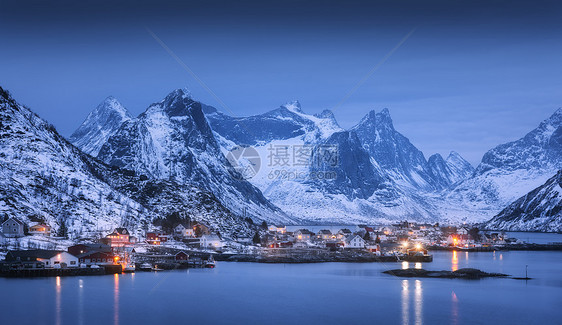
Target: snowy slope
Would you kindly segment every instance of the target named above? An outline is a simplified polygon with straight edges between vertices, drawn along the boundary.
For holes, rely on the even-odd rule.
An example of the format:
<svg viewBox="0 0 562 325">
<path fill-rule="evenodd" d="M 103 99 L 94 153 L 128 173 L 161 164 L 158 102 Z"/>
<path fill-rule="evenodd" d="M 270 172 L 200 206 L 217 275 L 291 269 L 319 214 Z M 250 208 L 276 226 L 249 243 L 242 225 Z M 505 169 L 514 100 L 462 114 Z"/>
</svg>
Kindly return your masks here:
<svg viewBox="0 0 562 325">
<path fill-rule="evenodd" d="M 37 218 L 45 220 L 56 232 L 62 223 L 66 225 L 72 238 L 83 236 L 98 236 L 107 233 L 117 226 L 126 226 L 134 233 L 139 234 L 148 227 L 154 217 L 163 217 L 176 210 L 224 231 L 224 235 L 253 234 L 253 227 L 222 206 L 213 195 L 191 186 L 180 186 L 175 183 L 146 180 L 118 168 L 112 168 L 82 152 L 58 134 L 54 128 L 31 111 L 15 102 L 6 91 L 0 88 L 0 213 L 17 217 L 25 223 Z"/>
<path fill-rule="evenodd" d="M 268 201 L 257 188 L 241 178 L 224 156 L 202 111 L 201 103 L 194 101 L 186 90 L 179 89 L 174 91 L 161 101 L 150 105 L 147 110 L 136 118 L 125 122 L 114 135 L 110 137 L 101 149 L 98 158 L 111 165 L 131 170 L 150 178 L 173 181 L 179 184 L 191 184 L 214 194 L 222 204 L 235 213 L 242 215 L 245 209 L 248 216 L 273 222 L 292 222 L 284 213 Z"/>
<path fill-rule="evenodd" d="M 449 155 L 446 160 L 439 154 L 435 154 L 429 157 L 428 162 L 430 172 L 433 178 L 441 187 L 445 188 L 451 185 L 459 182 L 471 176 L 475 169 L 463 158 L 456 152 L 452 151 Z"/>
<path fill-rule="evenodd" d="M 562 167 L 562 109 L 558 109 L 553 115 L 544 121 L 536 128 L 519 140 L 497 146 L 486 153 L 472 176 L 459 183 L 435 203 L 440 204 L 443 212 L 450 220 L 461 219 L 484 221 L 490 219 L 508 205 L 520 197 L 543 184 Z"/>
<path fill-rule="evenodd" d="M 551 178 L 544 184 L 535 189 L 508 206 L 492 219 L 484 224 L 484 228 L 513 231 L 537 231 L 558 232 L 562 232 L 562 171 L 559 171 L 555 176 Z"/>
<path fill-rule="evenodd" d="M 259 188 L 269 200 L 291 215 L 309 222 L 322 223 L 347 223 L 390 222 L 406 218 L 423 221 L 435 219 L 434 210 L 409 182 L 402 186 L 392 178 L 397 173 L 382 168 L 377 160 L 370 155 L 363 145 L 355 130 L 347 131 L 340 128 L 331 112 L 327 110 L 314 116 L 304 113 L 298 102 L 291 102 L 264 114 L 247 117 L 231 117 L 208 106 L 203 109 L 225 154 L 238 145 L 253 145 L 261 159 L 260 169 L 249 181 Z M 327 164 L 315 165 L 315 153 L 323 147 L 334 149 L 337 155 L 337 163 L 334 167 Z M 312 148 L 309 164 L 298 164 L 297 148 Z M 287 160 L 284 165 L 275 159 L 276 150 L 287 155 Z M 371 132 L 365 128 L 364 133 Z M 423 163 L 427 164 L 421 154 Z M 400 181 L 405 177 L 397 177 Z"/>
<path fill-rule="evenodd" d="M 125 122 L 131 119 L 130 113 L 114 97 L 109 96 L 92 111 L 76 131 L 70 136 L 69 141 L 83 151 L 93 156 L 97 156 L 102 146 L 112 135 L 116 133 L 120 126 Z"/>
</svg>

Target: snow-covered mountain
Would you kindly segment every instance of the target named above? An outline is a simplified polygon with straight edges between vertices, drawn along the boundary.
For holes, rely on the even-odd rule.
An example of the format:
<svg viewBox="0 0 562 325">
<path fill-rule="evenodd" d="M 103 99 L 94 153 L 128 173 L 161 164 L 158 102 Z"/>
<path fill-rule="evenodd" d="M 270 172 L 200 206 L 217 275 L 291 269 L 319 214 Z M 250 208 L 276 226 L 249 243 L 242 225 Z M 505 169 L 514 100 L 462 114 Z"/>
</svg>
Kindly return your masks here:
<svg viewBox="0 0 562 325">
<path fill-rule="evenodd" d="M 55 232 L 63 223 L 68 227 L 70 237 L 93 236 L 107 233 L 117 226 L 127 226 L 134 234 L 147 229 L 154 218 L 164 218 L 172 212 L 180 212 L 184 215 L 206 223 L 227 236 L 254 234 L 253 226 L 228 210 L 211 194 L 190 185 L 181 185 L 167 181 L 151 180 L 128 171 L 106 165 L 79 150 L 58 134 L 54 127 L 43 120 L 27 108 L 19 104 L 4 90 L 0 87 L 0 214 L 17 217 L 24 222 L 43 220 L 53 227 Z"/>
<path fill-rule="evenodd" d="M 445 188 L 461 181 L 471 176 L 475 169 L 464 158 L 454 151 L 451 151 L 446 160 L 439 154 L 435 154 L 429 157 L 428 162 L 430 172 L 435 182 L 443 188 Z"/>
<path fill-rule="evenodd" d="M 441 201 L 454 208 L 443 207 L 444 212 L 452 219 L 460 219 L 485 221 L 491 218 L 512 202 L 543 184 L 562 167 L 562 109 L 558 109 L 555 113 L 522 138 L 518 140 L 497 146 L 486 153 L 472 176 L 457 184 Z"/>
<path fill-rule="evenodd" d="M 276 140 L 284 140 L 302 137 L 305 142 L 312 143 L 328 137 L 335 132 L 344 130 L 337 123 L 334 116 L 331 111 L 326 110 L 316 116 L 303 113 L 299 101 L 292 101 L 264 114 L 247 117 L 233 117 L 223 113 L 210 106 L 204 106 L 204 111 L 214 132 L 223 138 L 237 145 L 261 145 Z"/>
<path fill-rule="evenodd" d="M 245 212 L 249 216 L 274 222 L 292 222 L 281 210 L 269 202 L 256 187 L 242 179 L 224 156 L 202 111 L 201 103 L 194 101 L 186 90 L 178 89 L 169 94 L 165 99 L 149 106 L 147 110 L 136 118 L 124 122 L 116 133 L 107 140 L 98 154 L 98 158 L 111 165 L 134 171 L 150 178 L 173 181 L 179 184 L 192 184 L 213 194 L 229 209 L 241 215 Z"/>
<path fill-rule="evenodd" d="M 492 219 L 484 224 L 484 227 L 490 229 L 497 229 L 513 231 L 535 231 L 558 232 L 562 232 L 562 169 L 554 177 L 550 178 L 547 182 L 520 198 L 503 210 L 496 216 Z"/>
<path fill-rule="evenodd" d="M 93 156 L 97 156 L 103 144 L 114 134 L 115 134 L 121 125 L 132 118 L 128 110 L 124 107 L 114 97 L 109 96 L 91 112 L 77 130 L 70 136 L 69 141 L 84 152 Z"/>
<path fill-rule="evenodd" d="M 438 183 L 433 178 L 427 162 L 422 152 L 412 145 L 408 139 L 395 130 L 388 109 L 384 109 L 380 112 L 370 111 L 352 130 L 356 132 L 364 148 L 370 155 L 387 174 L 400 185 L 407 186 L 428 191 L 440 188 Z"/>
<path fill-rule="evenodd" d="M 204 110 L 217 139 L 223 148 L 224 154 L 240 145 L 252 145 L 262 159 L 259 172 L 249 180 L 260 189 L 269 200 L 291 215 L 315 223 L 387 222 L 406 218 L 420 220 L 434 220 L 436 216 L 434 209 L 419 192 L 434 191 L 444 187 L 472 172 L 472 167 L 458 156 L 452 155 L 444 171 L 448 178 L 437 181 L 422 153 L 403 136 L 394 130 L 388 109 L 379 113 L 371 112 L 355 127 L 347 131 L 339 127 L 332 113 L 327 110 L 315 115 L 306 114 L 298 102 L 291 102 L 264 114 L 247 117 L 231 117 L 207 105 Z M 305 148 L 310 156 L 302 163 L 300 153 Z M 322 161 L 329 155 L 333 161 Z M 279 159 L 281 154 L 286 160 Z"/>
<path fill-rule="evenodd" d="M 543 183 L 561 167 L 562 135 L 561 127 L 561 109 L 524 138 L 489 150 L 476 170 L 454 150 L 445 160 L 440 154 L 431 155 L 428 159 L 403 135 L 395 129 L 388 110 L 371 111 L 351 130 L 342 130 L 329 110 L 315 115 L 306 114 L 298 101 L 290 102 L 266 113 L 247 117 L 234 117 L 192 99 L 185 91 L 176 90 L 159 103 L 152 104 L 139 118 L 124 120 L 116 132 L 105 140 L 98 157 L 109 164 L 131 170 L 155 179 L 191 184 L 213 193 L 228 208 L 239 213 L 246 208 L 250 215 L 267 218 L 273 222 L 307 221 L 319 223 L 380 222 L 408 219 L 434 221 L 483 221 L 492 217 L 514 200 Z M 250 145 L 261 160 L 257 165 L 255 158 L 238 157 L 234 167 L 250 168 L 255 172 L 246 183 L 225 157 L 233 149 L 242 152 Z M 335 147 L 336 166 L 321 160 Z M 287 218 L 276 206 L 292 217 Z"/>
</svg>

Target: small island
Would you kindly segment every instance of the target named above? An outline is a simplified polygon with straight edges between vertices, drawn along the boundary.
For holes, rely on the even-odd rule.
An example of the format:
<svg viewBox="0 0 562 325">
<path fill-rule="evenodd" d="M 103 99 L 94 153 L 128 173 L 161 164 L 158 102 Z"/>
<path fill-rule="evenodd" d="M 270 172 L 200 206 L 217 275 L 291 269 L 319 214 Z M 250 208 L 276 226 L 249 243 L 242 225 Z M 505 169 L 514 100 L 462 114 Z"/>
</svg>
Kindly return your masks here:
<svg viewBox="0 0 562 325">
<path fill-rule="evenodd" d="M 432 271 L 421 269 L 407 268 L 409 269 L 397 269 L 384 271 L 383 273 L 388 274 L 399 277 L 409 277 L 432 278 L 450 278 L 473 279 L 479 279 L 489 277 L 506 277 L 510 275 L 498 273 L 488 273 L 477 269 L 471 268 L 464 268 L 454 271 L 448 271 L 444 270 L 438 271 Z"/>
</svg>

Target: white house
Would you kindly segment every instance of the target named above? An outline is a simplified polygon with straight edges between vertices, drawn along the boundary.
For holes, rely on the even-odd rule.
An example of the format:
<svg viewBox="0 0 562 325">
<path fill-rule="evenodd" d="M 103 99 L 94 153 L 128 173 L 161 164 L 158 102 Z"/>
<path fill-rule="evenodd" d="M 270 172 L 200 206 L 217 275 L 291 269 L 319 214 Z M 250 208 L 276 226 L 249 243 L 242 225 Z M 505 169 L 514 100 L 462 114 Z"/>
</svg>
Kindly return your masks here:
<svg viewBox="0 0 562 325">
<path fill-rule="evenodd" d="M 50 236 L 51 232 L 51 227 L 45 224 L 40 223 L 36 223 L 29 227 L 29 234 L 35 235 Z"/>
<path fill-rule="evenodd" d="M 460 235 L 466 235 L 470 232 L 469 231 L 468 227 L 463 226 L 457 229 L 457 233 Z"/>
<path fill-rule="evenodd" d="M 215 235 L 202 235 L 200 238 L 200 247 L 205 248 L 209 248 L 216 249 L 221 248 L 223 247 L 223 243 L 219 236 Z"/>
<path fill-rule="evenodd" d="M 17 261 L 21 262 L 34 261 L 42 262 L 46 268 L 74 267 L 78 267 L 78 258 L 70 253 L 64 251 L 48 250 L 36 249 L 38 250 L 31 250 L 9 251 L 6 257 L 6 261 L 10 261 L 12 262 Z"/>
<path fill-rule="evenodd" d="M 319 239 L 324 240 L 328 240 L 332 239 L 332 236 L 336 237 L 334 236 L 336 235 L 332 235 L 331 231 L 326 229 L 323 229 L 318 232 L 316 237 Z"/>
<path fill-rule="evenodd" d="M 7 237 L 23 237 L 24 235 L 24 224 L 19 220 L 13 217 L 11 217 L 2 224 L 2 230 L 3 234 Z"/>
<path fill-rule="evenodd" d="M 180 224 L 174 228 L 174 230 L 175 234 L 181 237 L 187 238 L 191 238 L 195 237 L 195 233 L 193 228 L 189 227 L 185 227 L 184 225 Z"/>
<path fill-rule="evenodd" d="M 45 267 L 56 267 L 57 264 L 63 265 L 64 262 L 67 267 L 78 267 L 78 258 L 70 253 L 62 251 L 47 251 L 50 252 L 42 256 L 38 256 L 37 260 L 45 263 Z"/>
<path fill-rule="evenodd" d="M 305 229 L 298 229 L 294 234 L 295 239 L 298 241 L 307 241 L 311 239 L 311 235 L 313 235 L 309 230 Z"/>
<path fill-rule="evenodd" d="M 274 232 L 280 233 L 282 234 L 286 233 L 286 226 L 282 225 L 269 225 L 268 228 L 269 231 Z"/>
<path fill-rule="evenodd" d="M 347 248 L 365 248 L 366 243 L 365 240 L 358 235 L 351 235 L 353 236 L 349 236 L 344 242 L 344 247 Z"/>
</svg>

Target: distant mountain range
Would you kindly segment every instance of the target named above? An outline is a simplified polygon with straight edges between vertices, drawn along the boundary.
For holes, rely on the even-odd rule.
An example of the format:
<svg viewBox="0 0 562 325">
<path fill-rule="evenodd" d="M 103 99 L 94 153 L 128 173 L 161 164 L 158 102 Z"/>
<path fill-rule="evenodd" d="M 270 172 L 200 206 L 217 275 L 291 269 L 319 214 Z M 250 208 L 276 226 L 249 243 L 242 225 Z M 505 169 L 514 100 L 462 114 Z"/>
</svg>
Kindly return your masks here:
<svg viewBox="0 0 562 325">
<path fill-rule="evenodd" d="M 523 223 L 512 213 L 508 218 L 504 209 L 513 202 L 546 182 L 562 168 L 562 110 L 557 111 L 522 139 L 498 146 L 485 154 L 480 164 L 475 169 L 454 150 L 445 159 L 437 153 L 427 158 L 407 138 L 395 129 L 389 111 L 370 112 L 355 126 L 346 131 L 339 126 L 332 112 L 326 110 L 316 115 L 306 114 L 296 100 L 262 114 L 246 117 L 234 117 L 193 99 L 186 90 L 178 89 L 159 101 L 135 118 L 114 98 L 110 97 L 96 107 L 69 139 L 82 153 L 60 137 L 51 126 L 48 133 L 28 130 L 23 139 L 10 128 L 3 127 L 5 147 L 22 146 L 28 156 L 21 170 L 10 167 L 3 168 L 3 183 L 11 196 L 34 187 L 19 187 L 16 175 L 35 175 L 30 184 L 35 184 L 42 178 L 56 178 L 59 182 L 91 184 L 91 188 L 71 185 L 34 202 L 22 195 L 22 202 L 0 203 L 0 210 L 19 210 L 21 215 L 37 213 L 47 216 L 56 223 L 65 218 L 79 223 L 76 232 L 92 228 L 87 217 L 99 204 L 91 193 L 112 193 L 120 204 L 103 206 L 111 211 L 98 218 L 104 225 L 145 223 L 183 205 L 189 215 L 206 221 L 228 233 L 230 228 L 246 234 L 252 226 L 244 216 L 258 222 L 335 224 L 352 223 L 383 223 L 406 219 L 431 222 L 484 222 L 497 215 L 487 226 L 523 230 L 560 230 L 560 212 L 546 204 L 538 205 Z M 53 201 L 60 205 L 70 200 L 77 203 L 73 218 L 58 217 L 54 207 L 36 208 Z M 2 104 L 25 111 L 25 115 L 35 115 L 6 95 Z M 39 168 L 41 176 L 28 165 L 30 161 L 47 166 L 65 166 L 54 168 Z M 22 154 L 5 154 L 4 163 L 22 160 Z M 26 145 L 30 139 L 49 144 L 36 148 Z M 257 163 L 254 156 L 231 154 L 250 151 L 261 157 Z M 239 169 L 250 168 L 254 173 L 242 176 Z M 82 171 L 78 177 L 64 170 Z M 68 159 L 80 161 L 68 166 Z M 550 219 L 544 218 L 543 207 Z M 4 116 L 18 115 L 14 111 Z M 23 119 L 17 125 L 28 123 Z M 42 152 L 51 152 L 44 158 Z M 516 215 L 522 209 L 514 209 Z"/>
</svg>

